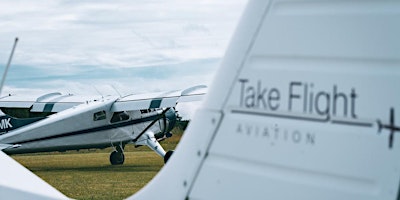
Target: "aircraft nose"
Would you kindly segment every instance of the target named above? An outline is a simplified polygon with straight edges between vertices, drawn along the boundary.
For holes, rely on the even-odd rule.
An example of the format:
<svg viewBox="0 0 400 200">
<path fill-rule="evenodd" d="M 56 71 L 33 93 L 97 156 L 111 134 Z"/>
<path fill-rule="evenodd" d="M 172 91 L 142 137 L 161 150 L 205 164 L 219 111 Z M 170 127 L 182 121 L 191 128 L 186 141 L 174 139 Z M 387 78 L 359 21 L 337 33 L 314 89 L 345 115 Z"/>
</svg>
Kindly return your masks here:
<svg viewBox="0 0 400 200">
<path fill-rule="evenodd" d="M 165 114 L 165 116 L 167 120 L 168 127 L 166 132 L 170 132 L 174 127 L 176 123 L 177 119 L 177 115 L 174 109 L 175 108 L 170 108 Z"/>
</svg>

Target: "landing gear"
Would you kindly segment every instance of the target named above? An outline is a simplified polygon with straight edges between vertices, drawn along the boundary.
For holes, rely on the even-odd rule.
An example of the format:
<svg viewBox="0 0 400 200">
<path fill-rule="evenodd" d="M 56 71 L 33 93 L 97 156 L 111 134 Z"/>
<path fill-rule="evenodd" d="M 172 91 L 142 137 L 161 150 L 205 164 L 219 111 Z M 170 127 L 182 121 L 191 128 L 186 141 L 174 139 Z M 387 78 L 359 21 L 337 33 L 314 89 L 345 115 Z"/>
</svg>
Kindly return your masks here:
<svg viewBox="0 0 400 200">
<path fill-rule="evenodd" d="M 124 154 L 117 151 L 113 151 L 110 156 L 110 163 L 113 165 L 120 165 L 124 163 Z"/>
<path fill-rule="evenodd" d="M 121 165 L 123 164 L 125 159 L 123 151 L 123 147 L 122 149 L 120 146 L 117 146 L 115 151 L 112 152 L 110 156 L 110 163 L 113 165 Z"/>
<path fill-rule="evenodd" d="M 164 162 L 166 165 L 167 162 L 174 152 L 175 151 L 171 150 L 167 152 L 164 157 Z"/>
</svg>

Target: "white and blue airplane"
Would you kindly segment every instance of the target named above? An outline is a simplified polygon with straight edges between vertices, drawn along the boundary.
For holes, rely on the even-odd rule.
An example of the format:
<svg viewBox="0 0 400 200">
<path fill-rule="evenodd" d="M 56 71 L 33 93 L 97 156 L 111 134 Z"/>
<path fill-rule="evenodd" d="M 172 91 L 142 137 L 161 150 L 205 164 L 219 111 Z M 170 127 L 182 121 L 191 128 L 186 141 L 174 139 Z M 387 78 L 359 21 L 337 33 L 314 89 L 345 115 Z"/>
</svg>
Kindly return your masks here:
<svg viewBox="0 0 400 200">
<path fill-rule="evenodd" d="M 122 97 L 118 96 L 78 96 L 70 94 L 52 93 L 39 96 L 28 96 L 8 95 L 0 97 L 0 149 L 8 154 L 13 154 L 72 150 L 113 147 L 114 151 L 110 155 L 111 165 L 124 164 L 124 147 L 128 144 L 139 146 L 146 145 L 167 161 L 173 151 L 166 152 L 158 142 L 172 136 L 171 132 L 176 122 L 178 116 L 175 107 L 178 102 L 196 101 L 201 99 L 207 86 L 196 86 L 184 90 L 144 94 L 135 94 Z M 21 119 L 3 112 L 10 113 L 17 110 Z M 12 57 L 12 52 L 3 77 L 3 83 Z"/>
</svg>

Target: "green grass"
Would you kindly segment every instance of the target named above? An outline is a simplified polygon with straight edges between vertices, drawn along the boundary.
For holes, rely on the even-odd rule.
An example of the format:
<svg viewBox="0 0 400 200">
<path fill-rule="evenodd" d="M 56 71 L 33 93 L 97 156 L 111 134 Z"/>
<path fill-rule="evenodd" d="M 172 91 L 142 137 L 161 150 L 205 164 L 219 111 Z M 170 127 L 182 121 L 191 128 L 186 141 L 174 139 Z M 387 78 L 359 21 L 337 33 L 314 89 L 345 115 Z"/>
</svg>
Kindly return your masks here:
<svg viewBox="0 0 400 200">
<path fill-rule="evenodd" d="M 76 199 L 123 199 L 132 195 L 149 182 L 163 166 L 163 159 L 154 152 L 145 147 L 134 148 L 133 145 L 127 145 L 125 149 L 125 162 L 123 165 L 113 166 L 109 163 L 109 155 L 112 150 L 109 148 L 102 150 L 97 150 L 71 151 L 63 153 L 56 152 L 50 153 L 25 154 L 11 156 L 16 160 L 23 165 L 67 196 Z M 165 150 L 174 149 L 180 139 L 182 130 L 174 130 L 175 135 L 161 143 Z"/>
</svg>

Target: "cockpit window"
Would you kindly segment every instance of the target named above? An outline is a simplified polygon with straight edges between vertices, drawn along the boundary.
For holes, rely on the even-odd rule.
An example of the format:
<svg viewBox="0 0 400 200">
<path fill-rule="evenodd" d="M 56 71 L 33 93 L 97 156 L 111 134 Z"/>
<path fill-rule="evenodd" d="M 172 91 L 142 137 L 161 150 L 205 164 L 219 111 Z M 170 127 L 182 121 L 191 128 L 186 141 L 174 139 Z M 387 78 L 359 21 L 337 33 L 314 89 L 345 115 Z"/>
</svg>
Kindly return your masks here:
<svg viewBox="0 0 400 200">
<path fill-rule="evenodd" d="M 129 120 L 129 115 L 125 112 L 115 112 L 112 117 L 110 121 L 111 123 L 115 123 L 117 122 Z"/>
<path fill-rule="evenodd" d="M 106 119 L 106 113 L 103 109 L 103 111 L 101 111 L 94 113 L 93 118 L 94 121 L 97 121 Z"/>
<path fill-rule="evenodd" d="M 143 109 L 139 111 L 141 111 L 141 115 L 142 114 L 153 112 L 160 109 L 160 108 L 156 109 Z"/>
</svg>

